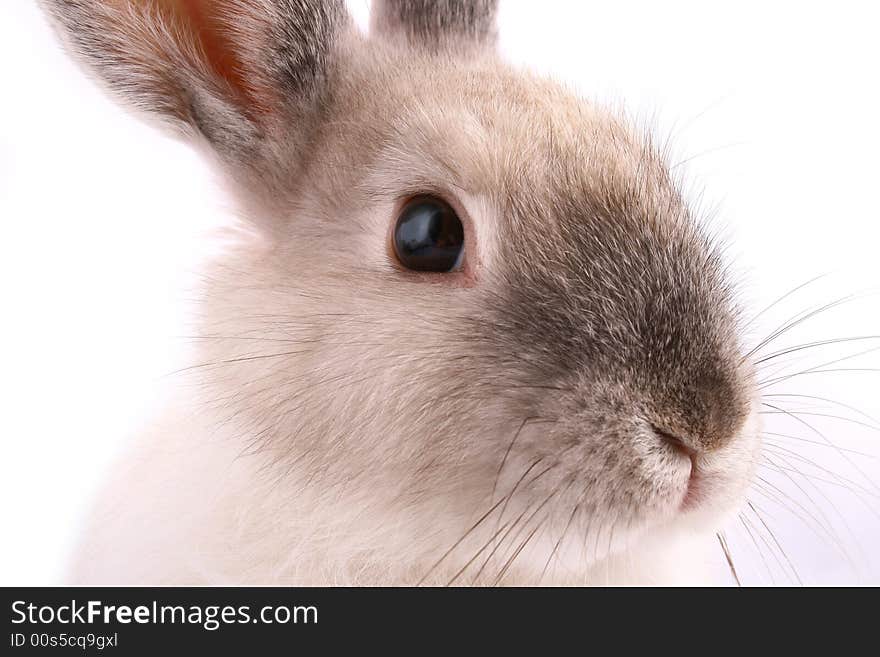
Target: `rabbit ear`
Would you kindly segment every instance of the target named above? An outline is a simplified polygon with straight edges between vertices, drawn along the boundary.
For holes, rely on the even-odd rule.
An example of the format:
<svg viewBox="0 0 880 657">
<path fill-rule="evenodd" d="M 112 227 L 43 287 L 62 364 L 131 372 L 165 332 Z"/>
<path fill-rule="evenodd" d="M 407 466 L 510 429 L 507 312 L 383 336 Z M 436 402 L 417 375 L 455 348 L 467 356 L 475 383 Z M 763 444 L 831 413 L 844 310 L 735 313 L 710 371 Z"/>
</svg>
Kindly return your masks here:
<svg viewBox="0 0 880 657">
<path fill-rule="evenodd" d="M 111 89 L 135 106 L 188 133 L 202 134 L 223 157 L 250 160 L 266 148 L 266 144 L 280 139 L 302 143 L 324 94 L 339 36 L 350 26 L 343 0 L 43 0 L 42 4 L 78 59 L 86 63 Z"/>
<path fill-rule="evenodd" d="M 498 0 L 374 0 L 372 10 L 372 31 L 392 39 L 402 36 L 414 46 L 420 46 L 430 49 L 444 48 L 450 45 L 494 45 L 496 37 L 495 20 Z"/>
</svg>

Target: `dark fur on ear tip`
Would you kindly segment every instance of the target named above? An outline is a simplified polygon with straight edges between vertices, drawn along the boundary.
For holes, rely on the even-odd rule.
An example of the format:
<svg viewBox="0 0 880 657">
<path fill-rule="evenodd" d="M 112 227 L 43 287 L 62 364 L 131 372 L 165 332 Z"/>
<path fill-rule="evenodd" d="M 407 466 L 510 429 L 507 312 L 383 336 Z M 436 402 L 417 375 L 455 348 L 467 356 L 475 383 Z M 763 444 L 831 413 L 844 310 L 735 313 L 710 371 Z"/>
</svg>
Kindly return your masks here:
<svg viewBox="0 0 880 657">
<path fill-rule="evenodd" d="M 473 43 L 480 45 L 493 45 L 497 36 L 495 20 L 497 11 L 497 0 L 375 0 L 372 11 L 372 25 L 373 31 L 386 36 L 404 35 L 412 45 L 430 48 L 439 48 L 454 43 L 458 45 Z"/>
</svg>

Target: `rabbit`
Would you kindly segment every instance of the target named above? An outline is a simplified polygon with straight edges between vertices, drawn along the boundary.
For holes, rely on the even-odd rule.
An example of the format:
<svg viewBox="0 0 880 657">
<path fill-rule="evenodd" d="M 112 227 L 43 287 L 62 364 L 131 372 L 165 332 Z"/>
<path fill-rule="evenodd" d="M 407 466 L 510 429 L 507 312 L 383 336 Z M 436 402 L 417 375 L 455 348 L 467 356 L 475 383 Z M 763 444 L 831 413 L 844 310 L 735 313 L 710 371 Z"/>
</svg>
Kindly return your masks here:
<svg viewBox="0 0 880 657">
<path fill-rule="evenodd" d="M 373 0 L 368 34 L 357 29 L 341 0 L 40 0 L 67 49 L 116 99 L 204 153 L 238 205 L 240 221 L 233 241 L 207 265 L 199 301 L 196 353 L 164 409 L 139 435 L 109 478 L 74 559 L 72 581 L 93 584 L 489 585 L 693 584 L 710 582 L 708 550 L 717 549 L 716 531 L 743 501 L 761 446 L 754 364 L 743 346 L 742 311 L 723 254 L 687 201 L 661 150 L 631 122 L 554 82 L 505 63 L 497 52 L 496 0 Z"/>
</svg>

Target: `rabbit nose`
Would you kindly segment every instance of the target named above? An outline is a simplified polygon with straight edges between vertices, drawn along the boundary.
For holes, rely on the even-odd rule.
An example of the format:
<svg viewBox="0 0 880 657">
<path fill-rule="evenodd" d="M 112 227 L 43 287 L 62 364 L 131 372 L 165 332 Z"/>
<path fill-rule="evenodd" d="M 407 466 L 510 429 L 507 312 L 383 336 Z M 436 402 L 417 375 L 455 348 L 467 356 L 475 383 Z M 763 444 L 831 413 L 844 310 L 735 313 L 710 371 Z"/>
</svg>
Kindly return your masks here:
<svg viewBox="0 0 880 657">
<path fill-rule="evenodd" d="M 690 443 L 679 435 L 670 432 L 661 428 L 654 424 L 651 424 L 651 430 L 661 441 L 670 446 L 676 451 L 692 459 L 692 460 L 697 456 L 698 452 Z"/>
</svg>

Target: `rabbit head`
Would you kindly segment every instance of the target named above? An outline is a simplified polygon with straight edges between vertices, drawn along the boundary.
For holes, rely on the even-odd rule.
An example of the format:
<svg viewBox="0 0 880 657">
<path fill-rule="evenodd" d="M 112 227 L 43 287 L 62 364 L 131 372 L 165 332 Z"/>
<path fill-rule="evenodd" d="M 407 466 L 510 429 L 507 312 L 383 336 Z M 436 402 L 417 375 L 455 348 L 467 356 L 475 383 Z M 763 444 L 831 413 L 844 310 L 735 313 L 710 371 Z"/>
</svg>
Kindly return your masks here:
<svg viewBox="0 0 880 657">
<path fill-rule="evenodd" d="M 758 445 L 752 367 L 742 354 L 734 296 L 720 253 L 703 231 L 667 167 L 663 154 L 627 121 L 549 81 L 506 65 L 495 51 L 495 1 L 375 0 L 369 36 L 357 31 L 340 0 L 43 0 L 70 47 L 118 97 L 206 150 L 237 198 L 247 232 L 208 272 L 202 312 L 204 405 L 192 412 L 214 413 L 257 457 L 268 457 L 282 485 L 312 499 L 309 529 L 364 562 L 377 558 L 404 564 L 400 581 L 415 581 L 443 568 L 467 581 L 535 581 L 549 563 L 577 574 L 626 547 L 691 526 L 713 531 L 720 515 L 735 507 L 750 479 Z"/>
</svg>

